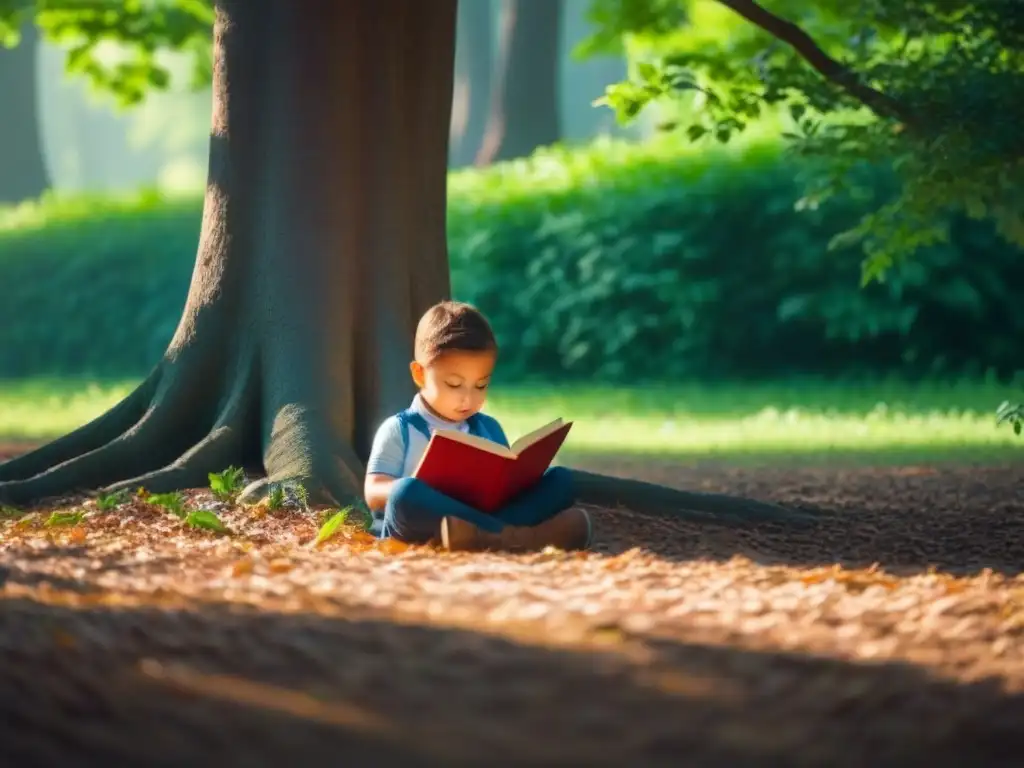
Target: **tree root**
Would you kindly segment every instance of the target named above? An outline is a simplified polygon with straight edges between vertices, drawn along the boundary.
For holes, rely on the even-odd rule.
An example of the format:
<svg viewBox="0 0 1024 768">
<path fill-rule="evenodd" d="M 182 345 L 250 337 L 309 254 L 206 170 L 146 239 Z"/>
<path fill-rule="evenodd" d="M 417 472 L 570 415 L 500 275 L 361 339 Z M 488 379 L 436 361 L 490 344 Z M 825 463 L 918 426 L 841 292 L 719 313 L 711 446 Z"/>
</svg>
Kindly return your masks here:
<svg viewBox="0 0 1024 768">
<path fill-rule="evenodd" d="M 150 491 L 177 490 L 198 480 L 205 485 L 207 473 L 241 460 L 241 425 L 253 402 L 251 356 L 239 373 L 214 423 L 223 375 L 213 374 L 202 366 L 179 369 L 158 367 L 143 384 L 107 413 L 66 436 L 0 466 L 6 481 L 0 482 L 0 503 L 25 506 L 40 500 L 97 489 L 110 490 L 144 485 Z"/>
<path fill-rule="evenodd" d="M 38 448 L 0 464 L 0 484 L 29 479 L 71 460 L 99 449 L 124 434 L 139 422 L 146 414 L 158 389 L 162 375 L 162 368 L 157 366 L 138 387 L 107 412 L 73 431 Z"/>
<path fill-rule="evenodd" d="M 773 504 L 746 498 L 719 494 L 684 491 L 646 482 L 571 469 L 577 498 L 580 502 L 607 507 L 624 507 L 639 513 L 667 517 L 701 523 L 712 523 L 732 527 L 739 527 L 761 522 L 772 522 L 799 526 L 815 524 L 817 518 Z"/>
</svg>

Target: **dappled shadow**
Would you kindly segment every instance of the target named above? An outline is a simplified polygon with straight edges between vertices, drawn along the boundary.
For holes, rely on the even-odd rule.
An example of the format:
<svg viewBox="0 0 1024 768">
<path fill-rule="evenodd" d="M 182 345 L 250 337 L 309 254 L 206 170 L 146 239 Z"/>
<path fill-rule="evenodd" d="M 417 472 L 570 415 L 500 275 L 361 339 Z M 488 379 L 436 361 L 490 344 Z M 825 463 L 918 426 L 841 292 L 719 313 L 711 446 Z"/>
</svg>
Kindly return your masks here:
<svg viewBox="0 0 1024 768">
<path fill-rule="evenodd" d="M 784 525 L 760 524 L 736 529 L 689 523 L 628 512 L 596 511 L 601 549 L 613 554 L 638 546 L 668 559 L 689 560 L 697 558 L 726 559 L 740 554 L 763 564 L 805 566 L 840 564 L 846 567 L 865 567 L 877 562 L 889 572 L 904 575 L 934 568 L 954 574 L 971 574 L 986 568 L 1012 576 L 1024 571 L 1024 478 L 1020 466 L 935 468 L 920 467 L 845 469 L 788 468 L 784 469 L 694 468 L 667 461 L 619 459 L 580 461 L 582 467 L 692 490 L 735 494 L 769 501 L 820 516 L 820 521 L 803 530 Z"/>
<path fill-rule="evenodd" d="M 583 633 L 559 647 L 537 630 L 524 626 L 515 639 L 466 630 L 398 623 L 379 615 L 315 615 L 202 604 L 189 609 L 53 605 L 8 597 L 0 609 L 0 763 L 7 765 L 199 765 L 246 766 L 372 764 L 368 761 L 401 758 L 404 765 L 471 764 L 765 766 L 904 766 L 920 760 L 935 766 L 1010 766 L 1024 750 L 1024 698 L 1003 692 L 995 679 L 955 684 L 903 663 L 864 664 L 729 646 L 699 635 L 680 642 L 625 635 L 609 638 Z"/>
</svg>

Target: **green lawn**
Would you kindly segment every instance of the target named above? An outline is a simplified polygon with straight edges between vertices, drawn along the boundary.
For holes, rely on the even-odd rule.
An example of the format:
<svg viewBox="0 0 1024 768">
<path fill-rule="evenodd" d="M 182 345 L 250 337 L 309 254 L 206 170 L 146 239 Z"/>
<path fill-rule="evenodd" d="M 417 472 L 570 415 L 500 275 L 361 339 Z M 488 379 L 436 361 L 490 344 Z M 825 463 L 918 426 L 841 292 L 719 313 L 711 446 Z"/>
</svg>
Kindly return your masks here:
<svg viewBox="0 0 1024 768">
<path fill-rule="evenodd" d="M 577 421 L 564 450 L 565 458 L 598 454 L 651 454 L 688 461 L 721 460 L 740 464 L 790 462 L 918 463 L 948 460 L 985 462 L 1024 459 L 1024 439 L 1016 438 L 1008 428 L 996 428 L 993 413 L 1000 402 L 1019 394 L 1013 387 L 982 383 L 908 385 L 897 381 L 858 386 L 829 383 L 800 382 L 772 384 L 689 385 L 653 388 L 571 387 L 496 387 L 487 409 L 502 421 L 511 439 L 559 415 Z M 132 383 L 33 380 L 0 383 L 0 441 L 35 441 L 58 435 L 98 415 L 130 390 Z"/>
</svg>

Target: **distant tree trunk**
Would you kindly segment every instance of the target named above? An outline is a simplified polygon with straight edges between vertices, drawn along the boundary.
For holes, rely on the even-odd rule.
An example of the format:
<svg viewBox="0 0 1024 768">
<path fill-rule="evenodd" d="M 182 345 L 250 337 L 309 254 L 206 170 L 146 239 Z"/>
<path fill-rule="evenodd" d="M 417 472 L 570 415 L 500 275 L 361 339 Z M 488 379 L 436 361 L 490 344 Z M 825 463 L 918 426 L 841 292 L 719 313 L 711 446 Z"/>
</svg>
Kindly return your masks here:
<svg viewBox="0 0 1024 768">
<path fill-rule="evenodd" d="M 0 97 L 2 105 L 2 116 L 0 120 L 0 204 L 18 202 L 39 197 L 49 186 L 41 139 L 37 95 L 37 55 L 39 36 L 34 24 L 25 24 L 19 45 L 15 49 L 0 48 Z"/>
<path fill-rule="evenodd" d="M 213 110 L 208 180 L 197 257 L 183 316 L 163 358 L 136 390 L 100 417 L 61 438 L 0 465 L 0 503 L 22 505 L 71 492 L 95 489 L 169 491 L 206 485 L 209 474 L 235 464 L 261 476 L 243 495 L 254 500 L 273 482 L 301 481 L 313 502 L 345 505 L 361 497 L 366 461 L 375 426 L 408 403 L 413 393 L 408 370 L 416 321 L 429 305 L 449 295 L 446 225 L 447 148 L 453 83 L 456 0 L 306 0 L 217 0 L 214 39 Z M 578 499 L 592 503 L 620 504 L 653 513 L 737 521 L 790 516 L 774 506 L 575 471 Z"/>
<path fill-rule="evenodd" d="M 450 144 L 450 166 L 456 168 L 472 165 L 481 145 L 489 116 L 492 66 L 491 16 L 489 0 L 460 0 L 458 10 L 458 18 L 455 75 Z"/>
<path fill-rule="evenodd" d="M 557 142 L 561 137 L 559 114 L 559 49 L 563 0 L 503 0 L 500 26 L 498 58 L 492 92 L 490 114 L 483 144 L 476 158 L 477 166 L 530 155 L 536 148 Z"/>
</svg>

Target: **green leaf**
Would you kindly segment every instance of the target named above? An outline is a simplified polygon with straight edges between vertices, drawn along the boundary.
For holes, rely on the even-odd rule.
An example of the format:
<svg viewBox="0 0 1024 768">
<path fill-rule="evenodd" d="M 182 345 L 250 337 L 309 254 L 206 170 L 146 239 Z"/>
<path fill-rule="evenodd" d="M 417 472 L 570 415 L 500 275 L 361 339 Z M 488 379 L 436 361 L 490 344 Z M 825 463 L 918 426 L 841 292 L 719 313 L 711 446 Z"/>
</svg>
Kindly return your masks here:
<svg viewBox="0 0 1024 768">
<path fill-rule="evenodd" d="M 707 128 L 700 124 L 693 124 L 688 127 L 686 132 L 688 137 L 691 141 L 695 141 L 699 139 L 707 133 Z"/>
<path fill-rule="evenodd" d="M 268 501 L 267 505 L 270 510 L 277 510 L 283 507 L 285 498 L 285 490 L 282 484 L 275 484 L 271 486 L 268 496 Z"/>
<path fill-rule="evenodd" d="M 219 473 L 209 473 L 208 478 L 211 491 L 218 500 L 230 503 L 234 502 L 242 488 L 244 477 L 244 469 L 232 466 Z"/>
<path fill-rule="evenodd" d="M 185 518 L 185 523 L 192 527 L 208 530 L 223 534 L 229 534 L 230 530 L 213 511 L 202 509 L 191 511 Z"/>
<path fill-rule="evenodd" d="M 655 65 L 649 62 L 643 61 L 637 63 L 637 72 L 644 81 L 655 81 L 659 76 L 659 70 Z"/>
<path fill-rule="evenodd" d="M 323 543 L 335 535 L 339 529 L 347 520 L 350 510 L 346 508 L 337 512 L 327 519 L 320 528 L 314 542 L 315 546 Z"/>
<path fill-rule="evenodd" d="M 123 490 L 110 493 L 102 493 L 96 498 L 97 508 L 102 511 L 110 511 L 115 509 L 129 499 L 130 495 L 128 491 Z"/>
<path fill-rule="evenodd" d="M 47 527 L 72 526 L 77 525 L 84 519 L 85 515 L 84 511 L 79 510 L 70 512 L 53 512 L 43 524 Z"/>
<path fill-rule="evenodd" d="M 184 518 L 186 514 L 185 507 L 185 498 L 183 494 L 179 492 L 172 492 L 168 493 L 151 495 L 145 500 L 149 503 L 162 508 L 180 518 Z"/>
</svg>

